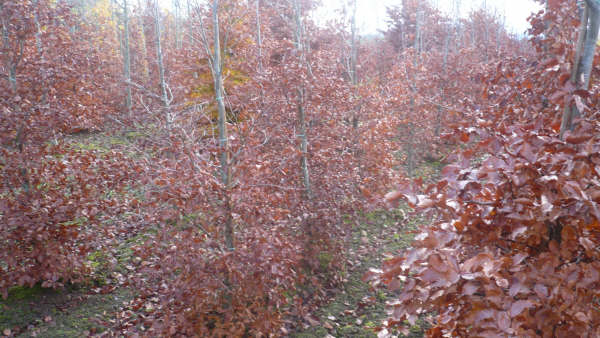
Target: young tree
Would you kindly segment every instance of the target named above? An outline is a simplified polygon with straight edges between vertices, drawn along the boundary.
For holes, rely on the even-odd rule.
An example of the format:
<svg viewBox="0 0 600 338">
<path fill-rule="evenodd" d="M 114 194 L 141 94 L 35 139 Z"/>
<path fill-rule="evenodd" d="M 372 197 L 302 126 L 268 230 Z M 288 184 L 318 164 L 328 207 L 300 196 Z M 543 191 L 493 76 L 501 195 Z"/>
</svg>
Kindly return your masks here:
<svg viewBox="0 0 600 338">
<path fill-rule="evenodd" d="M 576 89 L 586 91 L 589 89 L 592 66 L 598 38 L 598 33 L 600 26 L 600 3 L 596 0 L 586 0 L 584 8 L 581 15 L 581 19 L 576 47 L 575 58 L 573 61 L 570 80 Z M 565 104 L 560 133 L 562 138 L 566 131 L 573 130 L 574 125 L 573 122 L 576 118 L 580 117 L 582 112 L 578 108 L 576 103 L 568 102 Z"/>
<path fill-rule="evenodd" d="M 301 162 L 301 168 L 306 198 L 310 200 L 312 197 L 313 193 L 311 185 L 309 165 L 308 160 L 308 141 L 305 105 L 306 89 L 303 83 L 296 88 L 297 100 L 297 117 L 298 131 L 297 136 L 300 140 Z M 304 28 L 302 16 L 302 8 L 299 0 L 293 0 L 293 8 L 295 27 L 294 33 L 296 53 L 298 54 L 298 63 L 301 68 L 308 66 L 305 51 L 305 43 Z"/>
<path fill-rule="evenodd" d="M 226 247 L 230 250 L 234 250 L 234 239 L 233 220 L 231 214 L 231 203 L 228 192 L 231 187 L 231 181 L 230 154 L 228 142 L 227 121 L 226 110 L 224 100 L 225 92 L 223 86 L 223 62 L 221 54 L 220 34 L 219 13 L 219 0 L 213 0 L 211 9 L 212 13 L 213 41 L 213 54 L 210 61 L 212 74 L 214 81 L 215 99 L 217 103 L 218 113 L 218 120 L 219 154 L 221 183 L 223 184 L 227 196 L 224 202 L 227 213 L 224 228 Z M 204 48 L 209 49 L 208 42 Z"/>
<path fill-rule="evenodd" d="M 130 39 L 130 20 L 128 0 L 122 0 L 122 5 L 123 39 L 122 44 L 123 66 L 123 70 L 125 81 L 126 101 L 125 106 L 127 111 L 131 116 L 132 110 L 132 97 L 131 88 L 129 84 L 131 81 L 131 62 Z"/>
</svg>

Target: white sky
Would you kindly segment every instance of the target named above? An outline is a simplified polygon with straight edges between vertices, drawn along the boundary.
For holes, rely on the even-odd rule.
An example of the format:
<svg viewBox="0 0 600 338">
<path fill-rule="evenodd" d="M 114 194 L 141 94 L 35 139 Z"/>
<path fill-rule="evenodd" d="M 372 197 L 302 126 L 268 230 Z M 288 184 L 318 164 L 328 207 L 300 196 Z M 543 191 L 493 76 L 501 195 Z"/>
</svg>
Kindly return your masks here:
<svg viewBox="0 0 600 338">
<path fill-rule="evenodd" d="M 480 8 L 484 6 L 506 18 L 507 29 L 511 32 L 521 34 L 530 26 L 526 20 L 532 12 L 536 12 L 542 7 L 532 0 L 429 0 L 444 12 L 449 14 L 454 12 L 453 8 L 458 2 L 460 7 L 461 16 L 465 16 L 470 10 Z M 382 29 L 386 28 L 386 7 L 400 4 L 402 0 L 357 0 L 358 24 L 360 28 L 361 34 L 369 34 L 376 33 L 378 29 Z M 334 11 L 336 9 L 341 8 L 343 0 L 322 0 L 324 6 L 317 12 L 316 16 L 330 17 L 336 15 Z"/>
<path fill-rule="evenodd" d="M 506 18 L 506 25 L 509 32 L 521 34 L 530 26 L 526 20 L 530 16 L 532 12 L 537 12 L 542 6 L 532 0 L 428 0 L 433 4 L 449 15 L 454 12 L 457 3 L 462 17 L 466 16 L 471 10 L 485 7 Z M 361 34 L 374 34 L 381 29 L 385 29 L 387 17 L 386 12 L 386 7 L 401 4 L 402 0 L 357 0 L 358 23 Z M 316 19 L 320 17 L 326 20 L 340 14 L 335 9 L 340 9 L 343 3 L 349 0 L 322 0 L 323 6 L 314 14 Z M 158 0 L 161 5 L 167 7 L 171 7 L 173 0 Z"/>
</svg>

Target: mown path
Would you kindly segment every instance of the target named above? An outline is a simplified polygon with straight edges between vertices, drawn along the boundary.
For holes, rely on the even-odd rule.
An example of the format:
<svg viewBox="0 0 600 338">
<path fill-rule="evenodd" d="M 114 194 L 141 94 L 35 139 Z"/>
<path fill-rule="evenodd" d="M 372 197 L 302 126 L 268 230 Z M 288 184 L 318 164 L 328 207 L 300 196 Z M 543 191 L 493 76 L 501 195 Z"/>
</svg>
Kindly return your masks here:
<svg viewBox="0 0 600 338">
<path fill-rule="evenodd" d="M 401 205 L 399 209 L 392 211 L 385 211 L 369 214 L 359 228 L 354 231 L 352 241 L 348 255 L 349 261 L 354 263 L 348 270 L 348 275 L 342 289 L 333 300 L 314 314 L 312 320 L 307 320 L 303 329 L 291 335 L 296 338 L 323 337 L 378 337 L 379 329 L 388 316 L 385 307 L 386 302 L 394 297 L 393 293 L 386 290 L 375 290 L 362 280 L 363 275 L 371 268 L 380 269 L 383 261 L 387 256 L 396 255 L 410 246 L 414 237 L 414 232 L 425 221 L 421 218 L 410 214 L 409 208 L 405 205 Z M 427 162 L 415 169 L 415 176 L 420 177 L 427 181 L 435 179 L 440 171 L 442 164 L 438 162 Z M 419 319 L 415 326 L 411 327 L 408 337 L 423 337 L 428 324 Z M 390 335 L 400 337 L 407 337 L 391 330 Z"/>
<path fill-rule="evenodd" d="M 323 337 L 377 337 L 378 328 L 387 317 L 385 306 L 386 301 L 393 297 L 392 293 L 385 290 L 374 290 L 366 283 L 362 281 L 362 277 L 369 268 L 380 268 L 383 259 L 390 254 L 395 254 L 407 248 L 415 235 L 411 232 L 416 229 L 420 221 L 418 218 L 407 218 L 404 210 L 400 209 L 393 212 L 380 212 L 367 215 L 366 220 L 354 233 L 348 256 L 351 264 L 348 269 L 346 280 L 340 291 L 332 301 L 317 311 L 304 325 L 304 329 L 291 335 L 296 338 Z M 409 337 L 423 337 L 424 323 L 420 322 L 412 328 Z"/>
</svg>

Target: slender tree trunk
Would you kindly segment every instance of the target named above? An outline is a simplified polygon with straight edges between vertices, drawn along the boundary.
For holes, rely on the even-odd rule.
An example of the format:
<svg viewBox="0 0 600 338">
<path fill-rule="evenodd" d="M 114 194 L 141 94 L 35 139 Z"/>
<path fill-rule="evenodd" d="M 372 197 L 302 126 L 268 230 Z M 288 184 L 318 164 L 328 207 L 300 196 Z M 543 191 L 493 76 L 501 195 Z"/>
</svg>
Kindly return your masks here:
<svg viewBox="0 0 600 338">
<path fill-rule="evenodd" d="M 475 41 L 476 27 L 474 22 L 472 22 L 470 34 L 471 38 L 471 47 L 474 48 L 475 48 Z"/>
<path fill-rule="evenodd" d="M 261 27 L 260 6 L 260 0 L 256 0 L 256 35 L 257 49 L 258 69 L 259 71 L 262 75 L 263 70 L 262 51 L 262 40 Z"/>
<path fill-rule="evenodd" d="M 10 28 L 9 24 L 4 17 L 0 17 L 1 22 L 3 49 L 8 51 L 4 57 L 4 61 L 5 67 L 8 71 L 8 79 L 13 97 L 18 96 L 17 71 L 17 65 L 22 61 L 24 46 L 24 39 L 18 39 L 18 50 L 13 50 L 11 55 L 11 42 L 8 29 Z M 17 127 L 16 133 L 14 141 L 19 153 L 24 154 L 26 139 L 25 124 L 28 119 L 29 112 L 26 110 L 21 112 L 25 117 L 21 123 Z M 24 166 L 19 165 L 19 172 L 22 178 L 22 188 L 24 192 L 28 193 L 30 189 L 30 185 L 28 177 L 27 168 Z M 21 109 L 16 103 L 11 107 L 14 112 L 19 112 Z M 2 3 L 0 3 L 0 14 L 2 11 Z"/>
<path fill-rule="evenodd" d="M 422 47 L 421 38 L 421 27 L 423 18 L 422 13 L 419 8 L 417 8 L 416 21 L 416 28 L 414 45 L 415 53 L 413 60 L 413 64 L 414 72 L 416 73 L 417 64 L 420 59 L 421 47 Z M 408 175 L 411 176 L 413 175 L 415 163 L 414 154 L 414 144 L 413 139 L 414 127 L 412 122 L 409 122 L 407 126 L 409 133 L 407 142 L 404 144 L 407 144 L 407 165 Z M 416 83 L 416 74 L 414 74 L 413 83 L 409 85 L 416 97 L 417 92 Z M 415 97 L 411 95 L 410 102 L 412 111 L 416 111 L 416 106 Z"/>
<path fill-rule="evenodd" d="M 312 199 L 312 193 L 308 160 L 308 144 L 306 118 L 306 114 L 304 106 L 305 94 L 304 84 L 300 84 L 297 90 L 298 99 L 297 104 L 297 112 L 298 136 L 300 140 L 301 160 L 301 168 L 304 188 L 308 199 Z M 295 31 L 295 38 L 296 50 L 299 55 L 301 64 L 305 63 L 304 45 L 303 36 L 303 27 L 299 0 L 294 0 L 294 8 L 296 28 Z"/>
<path fill-rule="evenodd" d="M 226 110 L 224 102 L 223 78 L 222 76 L 223 64 L 221 56 L 220 29 L 218 12 L 219 6 L 219 0 L 214 0 L 212 5 L 213 35 L 214 41 L 213 45 L 214 51 L 212 63 L 214 80 L 215 95 L 218 111 L 219 152 L 221 181 L 226 190 L 225 206 L 226 210 L 225 231 L 225 239 L 227 250 L 234 251 L 234 240 L 233 221 L 231 213 L 231 202 L 229 197 L 231 182 L 231 170 L 229 160 L 229 153 L 226 114 Z"/>
<path fill-rule="evenodd" d="M 181 19 L 181 5 L 180 0 L 173 0 L 173 4 L 175 15 L 175 44 L 177 49 L 181 49 L 182 48 Z"/>
<path fill-rule="evenodd" d="M 351 27 L 351 43 L 350 68 L 351 81 L 354 86 L 358 85 L 357 66 L 358 53 L 357 38 L 357 29 L 356 20 L 357 4 L 357 0 L 353 0 L 352 6 L 353 6 L 352 10 Z"/>
<path fill-rule="evenodd" d="M 590 84 L 590 79 L 597 39 L 598 39 L 598 32 L 600 25 L 600 2 L 597 0 L 586 0 L 586 5 L 582 17 L 576 49 L 576 53 L 570 80 L 579 88 L 587 90 Z M 567 104 L 564 111 L 561 125 L 560 136 L 562 138 L 565 132 L 574 128 L 573 121 L 581 115 L 576 106 L 571 104 Z"/>
<path fill-rule="evenodd" d="M 486 64 L 489 62 L 489 29 L 488 24 L 484 22 L 483 25 L 484 31 L 483 29 L 484 37 L 483 35 L 484 51 L 484 60 Z M 484 19 L 488 17 L 487 6 L 487 2 L 484 0 L 483 5 L 483 14 L 485 15 Z"/>
<path fill-rule="evenodd" d="M 14 95 L 16 95 L 17 89 L 17 80 L 16 71 L 17 63 L 16 56 L 12 58 L 10 56 L 10 51 L 5 57 L 5 67 L 8 71 L 7 77 L 10 85 L 11 90 L 12 90 Z M 8 29 L 8 23 L 3 20 L 2 23 L 2 35 L 4 50 L 9 51 L 11 50 L 9 34 Z M 2 5 L 0 3 L 0 10 L 2 9 Z M 17 51 L 13 51 L 13 53 L 17 54 Z"/>
<path fill-rule="evenodd" d="M 169 110 L 169 104 L 170 104 L 168 96 L 166 80 L 165 79 L 165 71 L 163 59 L 163 54 L 161 44 L 160 10 L 159 9 L 158 2 L 155 2 L 155 16 L 154 14 L 155 32 L 156 36 L 155 39 L 157 58 L 157 62 L 159 73 L 160 88 L 161 92 L 162 103 L 164 107 L 167 111 L 167 124 L 169 129 L 172 122 Z"/>
<path fill-rule="evenodd" d="M 442 124 L 443 116 L 445 112 L 441 104 L 445 98 L 445 81 L 447 78 L 447 61 L 449 50 L 449 46 L 450 34 L 448 33 L 445 38 L 444 43 L 443 59 L 443 63 L 442 67 L 445 78 L 440 85 L 440 103 L 437 108 L 438 108 L 436 125 L 434 135 L 439 136 L 441 130 Z"/>
<path fill-rule="evenodd" d="M 188 32 L 189 44 L 192 45 L 194 44 L 194 29 L 191 23 L 192 21 L 192 7 L 191 0 L 186 0 L 187 13 L 188 23 Z"/>
<path fill-rule="evenodd" d="M 43 65 L 45 63 L 45 58 L 43 50 L 42 35 L 42 31 L 37 10 L 34 13 L 34 20 L 36 27 L 35 39 L 36 41 L 36 48 Z M 45 83 L 41 86 L 43 87 L 42 92 L 43 90 L 41 101 L 42 105 L 45 105 L 47 101 L 48 86 Z M 39 1 L 35 0 L 33 4 L 37 7 Z M 44 70 L 40 67 L 39 71 L 41 75 L 42 71 Z M 43 76 L 40 75 L 40 79 L 43 79 Z"/>
<path fill-rule="evenodd" d="M 581 60 L 581 75 L 583 78 L 583 88 L 588 89 L 589 88 L 591 72 L 598 36 L 600 25 L 600 0 L 586 0 L 588 11 L 589 9 L 588 21 L 589 23 L 588 30 L 585 37 L 585 46 Z"/>
<path fill-rule="evenodd" d="M 357 30 L 356 20 L 357 6 L 357 0 L 353 0 L 352 6 L 351 33 L 351 45 L 350 68 L 351 82 L 355 91 L 358 84 L 358 75 L 357 71 L 358 53 Z M 353 111 L 352 124 L 353 128 L 357 130 L 359 123 L 359 116 L 356 107 Z"/>
<path fill-rule="evenodd" d="M 138 16 L 138 20 L 139 33 L 141 41 L 138 42 L 141 44 L 141 50 L 142 54 L 141 58 L 142 68 L 142 74 L 144 82 L 147 83 L 149 82 L 149 65 L 147 45 L 147 41 L 144 26 L 143 16 Z M 140 0 L 139 0 L 138 5 L 139 8 L 142 8 Z"/>
<path fill-rule="evenodd" d="M 417 7 L 416 16 L 416 23 L 415 34 L 414 47 L 417 54 L 419 54 L 422 50 L 422 31 L 421 27 L 423 19 L 423 14 L 419 7 L 418 9 Z"/>
<path fill-rule="evenodd" d="M 407 128 L 409 133 L 408 137 L 408 141 L 405 143 L 408 145 L 407 154 L 407 166 L 408 176 L 412 178 L 414 171 L 415 167 L 414 152 L 414 145 L 413 141 L 414 133 L 414 126 L 412 122 L 407 123 Z M 414 98 L 411 98 L 411 104 L 413 108 L 414 110 L 415 108 L 415 103 Z"/>
<path fill-rule="evenodd" d="M 35 39 L 36 41 L 36 48 L 38 53 L 42 58 L 43 60 L 42 49 L 42 44 L 41 35 L 42 31 L 41 30 L 41 26 L 39 20 L 39 16 L 37 12 L 38 11 L 34 11 L 34 20 L 36 27 Z M 37 7 L 39 0 L 34 0 L 34 6 Z"/>
<path fill-rule="evenodd" d="M 257 55 L 257 59 L 258 73 L 259 75 L 258 80 L 258 84 L 260 88 L 260 110 L 262 111 L 264 107 L 265 101 L 265 94 L 262 75 L 264 75 L 263 54 L 262 47 L 263 43 L 262 40 L 261 17 L 261 0 L 256 0 L 255 5 L 256 27 L 256 33 Z"/>
<path fill-rule="evenodd" d="M 129 11 L 128 4 L 127 0 L 123 0 L 123 12 L 124 34 L 124 44 L 123 48 L 124 66 L 124 76 L 127 83 L 126 86 L 126 108 L 129 115 L 131 115 L 132 101 L 132 97 L 131 88 L 129 84 L 131 81 L 131 68 L 130 49 L 129 34 L 130 36 L 129 27 Z"/>
</svg>

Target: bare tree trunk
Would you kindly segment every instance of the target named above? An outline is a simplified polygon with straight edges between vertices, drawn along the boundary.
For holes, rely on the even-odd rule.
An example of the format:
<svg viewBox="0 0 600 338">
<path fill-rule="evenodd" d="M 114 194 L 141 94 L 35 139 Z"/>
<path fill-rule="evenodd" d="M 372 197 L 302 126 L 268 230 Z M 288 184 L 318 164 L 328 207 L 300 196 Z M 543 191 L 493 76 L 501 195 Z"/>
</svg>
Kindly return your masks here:
<svg viewBox="0 0 600 338">
<path fill-rule="evenodd" d="M 416 14 L 416 23 L 415 34 L 414 47 L 417 54 L 419 54 L 422 50 L 422 29 L 421 29 L 423 18 L 423 13 L 418 6 Z"/>
<path fill-rule="evenodd" d="M 34 11 L 34 20 L 36 27 L 35 39 L 36 41 L 36 47 L 37 51 L 43 59 L 42 50 L 42 44 L 41 35 L 42 31 L 41 30 L 41 26 L 39 20 L 39 16 L 37 12 L 38 11 Z M 37 7 L 39 0 L 34 0 L 34 6 Z"/>
<path fill-rule="evenodd" d="M 130 49 L 129 34 L 130 36 L 129 27 L 129 12 L 127 0 L 123 0 L 123 11 L 124 33 L 124 45 L 123 52 L 124 62 L 124 74 L 126 82 L 126 108 L 129 115 L 131 115 L 132 101 L 132 97 L 131 88 L 129 84 L 131 81 L 131 68 Z"/>
<path fill-rule="evenodd" d="M 192 45 L 194 44 L 194 33 L 192 23 L 191 25 L 192 19 L 192 6 L 190 0 L 186 0 L 187 13 L 188 21 L 188 32 L 189 44 Z"/>
<path fill-rule="evenodd" d="M 167 126 L 169 130 L 172 122 L 172 118 L 169 109 L 170 103 L 167 90 L 167 85 L 165 79 L 165 71 L 163 59 L 163 54 L 161 44 L 160 13 L 158 3 L 156 0 L 155 5 L 155 16 L 154 14 L 155 32 L 156 35 L 155 40 L 157 57 L 157 61 L 159 72 L 159 76 L 161 95 L 162 103 L 167 113 Z"/>
<path fill-rule="evenodd" d="M 586 6 L 582 14 L 582 18 L 579 30 L 579 34 L 576 49 L 576 53 L 570 80 L 579 88 L 587 90 L 589 88 L 591 72 L 600 23 L 600 2 L 597 0 L 586 0 Z M 560 136 L 562 138 L 565 132 L 574 128 L 573 121 L 581 115 L 575 105 L 567 104 L 564 111 L 561 125 Z"/>
<path fill-rule="evenodd" d="M 264 107 L 265 101 L 265 94 L 263 82 L 263 78 L 262 77 L 264 73 L 263 56 L 262 46 L 263 44 L 262 40 L 261 17 L 261 0 L 256 0 L 255 5 L 256 27 L 256 33 L 257 55 L 257 62 L 259 78 L 258 80 L 258 84 L 260 88 L 260 110 L 262 111 Z"/>
<path fill-rule="evenodd" d="M 19 60 L 15 60 L 15 58 L 10 58 L 8 55 L 5 59 L 5 66 L 8 71 L 8 76 L 7 76 L 11 89 L 16 96 L 17 90 L 17 80 L 16 71 L 17 65 Z M 8 24 L 3 21 L 2 24 L 2 32 L 4 48 L 5 50 L 10 51 L 11 49 L 9 36 L 8 29 Z M 23 46 L 23 44 L 21 41 L 20 45 Z M 0 4 L 0 9 L 2 8 Z M 13 52 L 16 53 L 16 51 Z"/>
<path fill-rule="evenodd" d="M 234 251 L 234 242 L 233 221 L 231 213 L 231 202 L 229 198 L 229 191 L 231 183 L 231 170 L 229 160 L 228 138 L 226 120 L 226 110 L 224 102 L 224 98 L 223 79 L 222 75 L 223 65 L 221 55 L 220 32 L 218 11 L 219 7 L 219 0 L 214 0 L 212 7 L 213 29 L 213 36 L 214 40 L 213 47 L 214 51 L 212 63 L 215 93 L 215 98 L 217 103 L 218 113 L 219 151 L 221 181 L 226 189 L 226 196 L 225 205 L 226 209 L 225 232 L 225 239 L 227 250 Z"/>
<path fill-rule="evenodd" d="M 181 20 L 181 5 L 180 0 L 173 0 L 173 4 L 175 15 L 175 44 L 177 49 L 181 49 L 182 47 Z"/>
<path fill-rule="evenodd" d="M 260 0 L 256 0 L 256 34 L 257 38 L 256 38 L 258 54 L 257 59 L 258 57 L 258 68 L 260 73 L 262 74 L 263 70 L 262 51 L 262 39 L 261 30 L 260 9 Z"/>
<path fill-rule="evenodd" d="M 310 178 L 310 174 L 308 162 L 308 145 L 306 119 L 306 114 L 304 106 L 305 94 L 304 84 L 301 84 L 297 89 L 298 98 L 297 107 L 297 121 L 299 133 L 297 136 L 300 138 L 301 162 L 301 168 L 303 179 L 303 184 L 306 192 L 306 196 L 308 199 L 312 199 L 312 192 Z M 303 40 L 303 26 L 301 17 L 300 4 L 298 0 L 294 0 L 294 8 L 296 28 L 295 33 L 295 37 L 296 51 L 299 53 L 301 65 L 305 63 L 305 58 Z"/>
<path fill-rule="evenodd" d="M 13 95 L 17 95 L 17 65 L 20 61 L 20 57 L 22 56 L 23 44 L 22 40 L 20 43 L 21 49 L 21 52 L 16 51 L 12 50 L 11 43 L 8 28 L 9 30 L 9 22 L 3 17 L 1 17 L 3 50 L 8 51 L 4 57 L 4 68 L 8 71 L 7 78 L 11 89 L 13 93 Z M 2 3 L 0 3 L 0 12 L 2 9 Z M 11 58 L 10 53 L 11 49 L 13 54 Z"/>
<path fill-rule="evenodd" d="M 351 47 L 350 64 L 350 68 L 351 82 L 355 90 L 358 83 L 357 64 L 358 60 L 357 31 L 356 19 L 357 5 L 357 0 L 353 0 L 352 16 L 351 23 Z M 353 112 L 352 125 L 354 129 L 357 129 L 359 124 L 359 119 L 357 109 L 356 107 Z"/>
<path fill-rule="evenodd" d="M 445 81 L 442 81 L 440 87 L 440 102 L 437 108 L 438 108 L 436 125 L 434 135 L 439 136 L 441 130 L 443 115 L 445 112 L 441 104 L 445 97 Z M 447 60 L 449 51 L 449 47 L 450 33 L 448 33 L 445 38 L 444 42 L 443 59 L 443 73 L 447 80 Z"/>
<path fill-rule="evenodd" d="M 600 25 L 600 0 L 586 0 L 587 7 L 589 11 L 589 15 L 588 18 L 589 24 L 585 39 L 585 46 L 581 60 L 581 75 L 583 78 L 583 89 L 588 89 L 589 88 L 591 72 L 595 51 Z"/>
<path fill-rule="evenodd" d="M 470 35 L 471 37 L 471 47 L 474 48 L 475 48 L 475 37 L 476 29 L 475 22 L 472 22 Z"/>
<path fill-rule="evenodd" d="M 415 39 L 414 44 L 415 54 L 413 60 L 413 64 L 414 72 L 416 73 L 417 66 L 417 62 L 419 61 L 421 50 L 422 45 L 421 40 L 421 28 L 423 17 L 420 8 L 417 8 L 416 19 L 416 24 Z M 407 159 L 408 175 L 411 176 L 413 175 L 415 164 L 414 154 L 413 131 L 414 127 L 412 122 L 409 122 L 407 126 L 409 131 L 408 141 L 404 144 L 407 144 Z M 415 97 L 411 95 L 410 101 L 412 111 L 416 110 L 416 106 Z M 416 81 L 414 78 L 410 87 L 415 95 L 416 97 L 417 90 L 416 85 Z M 413 75 L 416 79 L 416 74 Z"/>
<path fill-rule="evenodd" d="M 358 85 L 357 66 L 358 53 L 357 38 L 357 29 L 356 20 L 357 4 L 357 0 L 353 0 L 352 6 L 353 6 L 352 10 L 351 29 L 351 57 L 350 55 L 351 61 L 350 68 L 351 81 L 354 86 Z"/>
<path fill-rule="evenodd" d="M 408 122 L 407 126 L 409 133 L 408 138 L 408 142 L 405 143 L 408 144 L 407 155 L 407 165 L 408 177 L 412 177 L 415 169 L 414 148 L 413 138 L 414 136 L 414 126 L 412 122 Z M 411 98 L 411 104 L 413 108 L 414 109 L 415 109 L 415 105 L 414 98 Z"/>
<path fill-rule="evenodd" d="M 11 47 L 11 42 L 8 30 L 10 26 L 8 20 L 4 17 L 0 17 L 0 22 L 2 30 L 2 37 L 3 49 L 8 52 L 4 56 L 4 67 L 8 72 L 7 76 L 13 97 L 18 96 L 17 71 L 17 66 L 22 61 L 24 48 L 24 39 L 20 38 L 18 41 L 18 50 L 13 50 Z M 21 112 L 25 118 L 20 123 L 17 128 L 14 142 L 20 154 L 24 153 L 26 140 L 25 123 L 28 120 L 29 112 L 30 111 L 26 110 Z M 19 165 L 19 172 L 22 178 L 22 188 L 24 192 L 28 193 L 30 189 L 30 185 L 28 177 L 27 168 L 24 166 Z M 14 103 L 11 108 L 16 112 L 20 112 L 22 107 Z M 2 3 L 0 3 L 0 13 L 2 13 Z"/>
<path fill-rule="evenodd" d="M 36 41 L 36 48 L 41 60 L 42 64 L 45 64 L 45 58 L 43 50 L 42 37 L 42 31 L 37 10 L 34 13 L 34 19 L 36 27 L 35 39 Z M 48 86 L 44 84 L 42 84 L 43 90 L 41 101 L 42 105 L 45 105 L 47 100 Z M 38 0 L 34 0 L 34 4 L 37 8 Z M 40 67 L 39 71 L 41 75 L 42 70 Z M 44 77 L 40 75 L 40 79 L 43 79 Z"/>
<path fill-rule="evenodd" d="M 483 38 L 484 42 L 484 51 L 485 63 L 489 62 L 489 33 L 489 28 L 487 23 L 483 23 L 484 29 L 484 34 Z M 484 18 L 488 17 L 487 5 L 487 1 L 483 0 L 483 13 L 485 16 Z"/>
<path fill-rule="evenodd" d="M 149 66 L 148 57 L 147 44 L 146 35 L 144 29 L 144 23 L 142 17 L 138 15 L 139 25 L 138 23 L 139 29 L 141 49 L 142 54 L 141 58 L 142 66 L 142 74 L 144 82 L 147 83 L 149 82 Z M 138 0 L 138 7 L 141 8 L 141 0 Z"/>
</svg>

